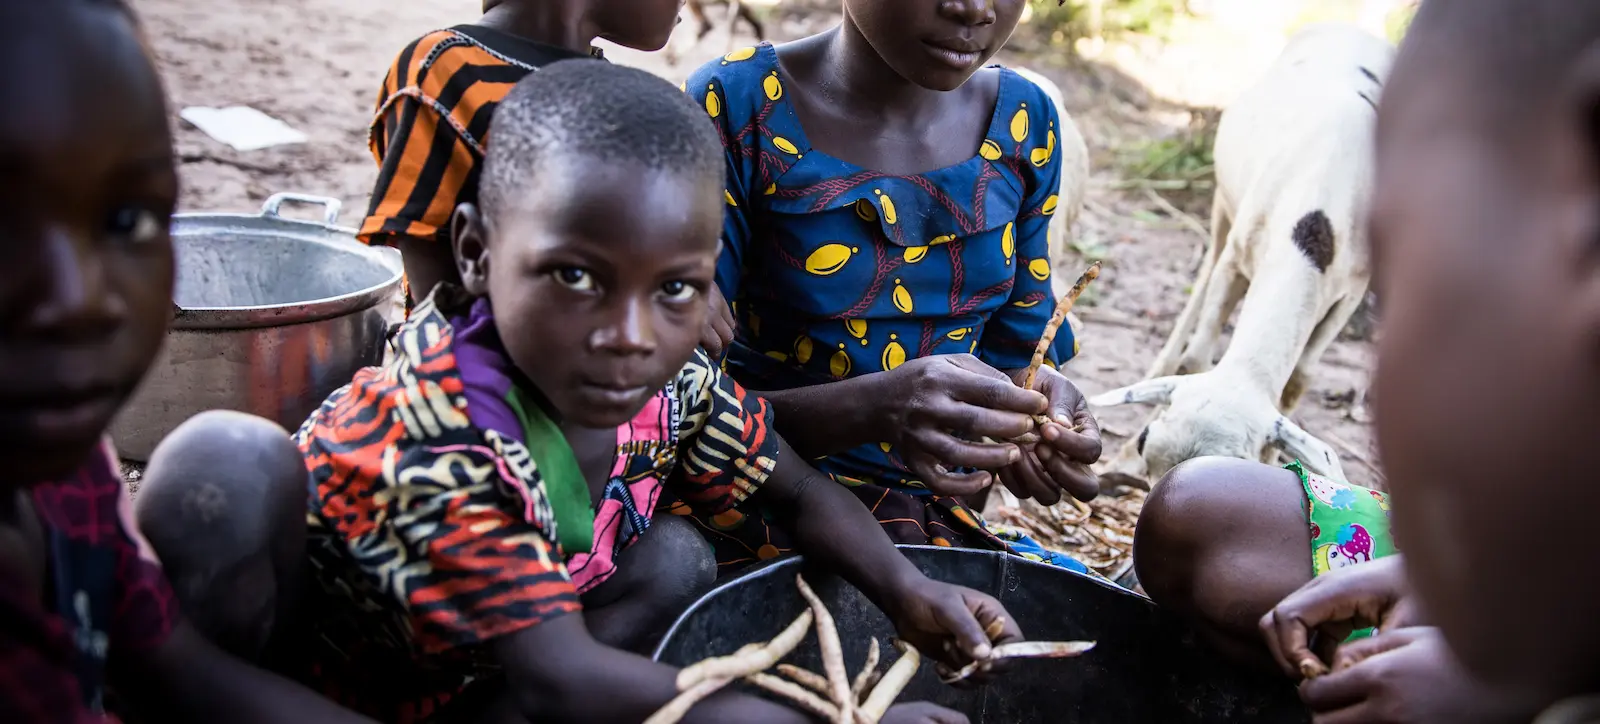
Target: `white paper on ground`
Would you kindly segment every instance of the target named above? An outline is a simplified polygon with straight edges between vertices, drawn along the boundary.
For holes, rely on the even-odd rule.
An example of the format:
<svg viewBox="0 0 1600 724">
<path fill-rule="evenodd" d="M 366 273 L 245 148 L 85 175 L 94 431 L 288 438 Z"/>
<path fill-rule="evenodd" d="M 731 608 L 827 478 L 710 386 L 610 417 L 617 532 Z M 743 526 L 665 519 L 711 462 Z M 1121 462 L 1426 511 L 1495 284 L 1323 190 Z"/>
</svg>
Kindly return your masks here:
<svg viewBox="0 0 1600 724">
<path fill-rule="evenodd" d="M 309 139 L 306 135 L 283 122 L 252 108 L 244 106 L 233 106 L 224 108 L 190 107 L 180 110 L 180 117 L 214 139 L 239 151 L 252 151 L 280 145 L 304 143 Z"/>
</svg>

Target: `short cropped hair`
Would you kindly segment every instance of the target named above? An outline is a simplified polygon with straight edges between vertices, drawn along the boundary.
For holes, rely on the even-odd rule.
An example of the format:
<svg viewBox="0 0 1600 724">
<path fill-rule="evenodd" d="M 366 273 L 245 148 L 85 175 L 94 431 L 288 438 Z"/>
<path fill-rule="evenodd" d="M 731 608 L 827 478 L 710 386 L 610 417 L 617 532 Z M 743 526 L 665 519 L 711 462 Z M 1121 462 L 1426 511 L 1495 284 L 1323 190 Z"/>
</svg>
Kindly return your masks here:
<svg viewBox="0 0 1600 724">
<path fill-rule="evenodd" d="M 500 104 L 493 116 L 478 197 L 485 216 L 493 219 L 541 168 L 557 160 L 568 164 L 620 162 L 638 164 L 650 170 L 669 170 L 722 183 L 726 168 L 721 141 L 706 112 L 676 86 L 645 71 L 590 59 L 571 59 L 544 66 L 520 81 Z"/>
</svg>

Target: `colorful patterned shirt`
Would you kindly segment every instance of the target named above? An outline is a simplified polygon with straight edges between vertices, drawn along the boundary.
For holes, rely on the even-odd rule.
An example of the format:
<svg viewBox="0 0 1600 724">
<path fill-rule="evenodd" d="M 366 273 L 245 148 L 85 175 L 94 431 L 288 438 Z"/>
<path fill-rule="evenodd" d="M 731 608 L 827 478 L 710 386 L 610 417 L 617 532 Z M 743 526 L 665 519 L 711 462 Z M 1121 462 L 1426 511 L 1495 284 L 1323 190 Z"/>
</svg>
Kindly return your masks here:
<svg viewBox="0 0 1600 724">
<path fill-rule="evenodd" d="M 483 643 L 580 610 L 579 594 L 613 574 L 616 555 L 646 529 L 665 487 L 697 515 L 712 517 L 734 508 L 764 482 L 776 462 L 778 439 L 769 433 L 770 409 L 764 400 L 747 394 L 699 352 L 618 434 L 618 458 L 593 519 L 593 547 L 587 554 L 565 555 L 547 483 L 507 402 L 510 388 L 521 379 L 499 342 L 487 301 L 454 301 L 456 289 L 445 287 L 416 308 L 397 334 L 395 358 L 384 367 L 363 370 L 307 421 L 296 435 L 313 477 L 309 519 L 311 559 L 321 585 L 316 638 L 329 647 L 317 655 L 316 683 L 347 705 L 386 720 L 408 721 L 428 716 L 474 676 L 494 671 Z"/>
<path fill-rule="evenodd" d="M 178 620 L 175 597 L 150 548 L 137 531 L 112 445 L 106 440 L 87 463 L 72 476 L 33 487 L 29 493 L 48 548 L 48 581 L 44 602 L 22 593 L 40 588 L 36 583 L 0 579 L 0 721 L 75 724 L 114 721 L 104 710 L 105 676 L 109 661 L 150 651 L 164 643 Z"/>
<path fill-rule="evenodd" d="M 717 272 L 718 285 L 733 305 L 739 331 L 726 363 L 728 371 L 750 388 L 778 390 L 817 384 L 894 368 L 908 360 L 937 354 L 972 353 L 999 370 L 1026 367 L 1052 311 L 1048 227 L 1058 201 L 1061 167 L 1056 148 L 1057 110 L 1045 92 L 1016 73 L 1000 68 L 999 94 L 982 147 L 964 163 L 906 177 L 861 168 L 813 148 L 788 99 L 775 48 L 765 44 L 730 54 L 697 70 L 684 88 L 705 107 L 719 131 L 728 161 L 724 250 Z M 818 462 L 818 468 L 846 482 L 870 481 L 910 492 L 927 493 L 890 445 L 869 444 Z M 1051 363 L 1070 357 L 1076 343 L 1063 327 Z"/>
</svg>

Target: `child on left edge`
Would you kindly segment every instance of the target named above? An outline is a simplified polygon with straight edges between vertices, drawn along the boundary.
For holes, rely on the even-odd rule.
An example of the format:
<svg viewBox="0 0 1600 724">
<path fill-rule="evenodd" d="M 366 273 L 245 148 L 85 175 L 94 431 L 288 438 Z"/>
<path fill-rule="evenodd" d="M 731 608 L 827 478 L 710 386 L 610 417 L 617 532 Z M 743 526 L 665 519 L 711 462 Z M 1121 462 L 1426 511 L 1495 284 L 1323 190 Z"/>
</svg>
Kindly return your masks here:
<svg viewBox="0 0 1600 724">
<path fill-rule="evenodd" d="M 177 200 L 178 182 L 163 92 L 129 7 L 107 0 L 0 3 L 0 61 L 34 70 L 0 77 L 0 211 L 7 223 L 0 250 L 0 452 L 8 467 L 0 503 L 0 722 L 78 724 L 113 721 L 129 714 L 165 722 L 364 722 L 282 679 L 245 665 L 211 646 L 179 612 L 173 591 L 130 516 L 127 495 L 107 433 L 110 421 L 154 361 L 167 328 L 174 277 L 169 221 Z"/>
<path fill-rule="evenodd" d="M 362 372 L 309 419 L 298 435 L 306 466 L 270 481 L 228 480 L 228 496 L 305 497 L 310 469 L 309 524 L 261 523 L 258 512 L 239 506 L 208 518 L 183 503 L 202 494 L 205 477 L 166 462 L 210 455 L 217 465 L 241 454 L 180 430 L 147 469 L 139 516 L 163 523 L 157 547 L 189 550 L 181 577 L 195 581 L 196 607 L 227 612 L 261 604 L 232 586 L 199 585 L 233 560 L 262 560 L 277 541 L 308 542 L 311 586 L 293 611 L 317 618 L 271 626 L 262 650 L 298 652 L 297 669 L 357 708 L 393 721 L 502 719 L 547 722 L 639 722 L 674 696 L 677 670 L 636 655 L 711 581 L 711 551 L 681 516 L 657 513 L 656 501 L 669 489 L 701 518 L 733 518 L 746 498 L 762 501 L 814 562 L 841 574 L 887 612 L 903 637 L 948 666 L 983 656 L 991 644 L 984 627 L 1007 615 L 993 597 L 928 579 L 902 556 L 853 496 L 815 473 L 772 432 L 769 405 L 744 391 L 696 348 L 716 259 L 724 166 L 715 133 L 689 97 L 649 73 L 592 60 L 566 60 L 525 77 L 497 108 L 478 203 L 461 205 L 452 227 L 460 285 L 442 283 L 398 332 L 396 360 Z M 691 709 L 687 721 L 806 722 L 811 718 L 760 699 L 729 692 Z M 884 722 L 956 723 L 964 717 L 924 703 L 892 708 Z M 251 617 L 217 620 L 208 634 L 227 640 L 261 640 Z M 289 597 L 293 579 L 280 574 L 277 598 Z M 1009 622 L 998 641 L 1021 638 Z"/>
</svg>

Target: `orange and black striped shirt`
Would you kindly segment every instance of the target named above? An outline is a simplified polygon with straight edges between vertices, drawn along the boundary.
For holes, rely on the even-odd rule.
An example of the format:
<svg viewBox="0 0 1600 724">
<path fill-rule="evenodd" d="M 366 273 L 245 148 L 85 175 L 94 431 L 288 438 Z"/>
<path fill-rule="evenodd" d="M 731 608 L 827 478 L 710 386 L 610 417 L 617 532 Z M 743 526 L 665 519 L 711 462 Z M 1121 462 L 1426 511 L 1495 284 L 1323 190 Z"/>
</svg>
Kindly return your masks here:
<svg viewBox="0 0 1600 724">
<path fill-rule="evenodd" d="M 407 46 L 398 56 L 382 85 L 368 143 L 381 170 L 359 236 L 369 244 L 389 244 L 394 237 L 408 236 L 426 239 L 446 239 L 452 214 L 459 203 L 476 200 L 480 166 L 494 109 L 518 81 L 540 66 L 583 55 L 470 24 L 430 33 Z"/>
</svg>

